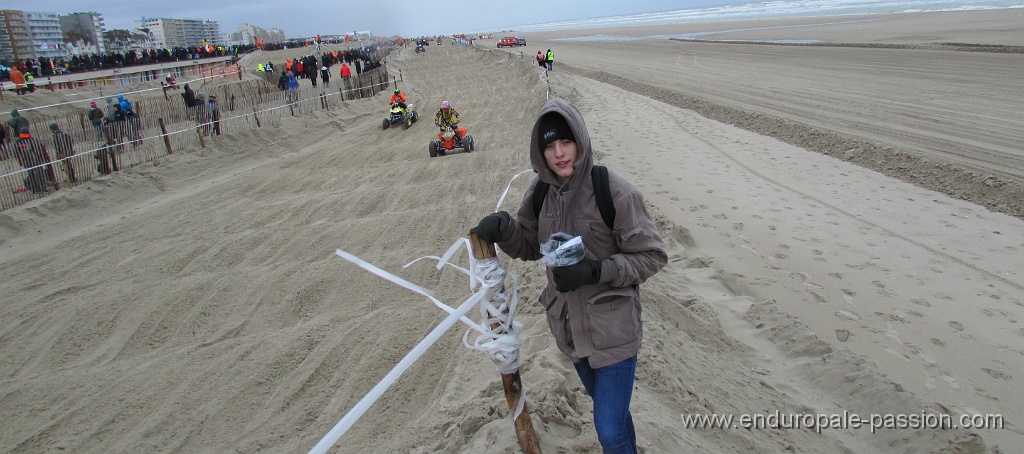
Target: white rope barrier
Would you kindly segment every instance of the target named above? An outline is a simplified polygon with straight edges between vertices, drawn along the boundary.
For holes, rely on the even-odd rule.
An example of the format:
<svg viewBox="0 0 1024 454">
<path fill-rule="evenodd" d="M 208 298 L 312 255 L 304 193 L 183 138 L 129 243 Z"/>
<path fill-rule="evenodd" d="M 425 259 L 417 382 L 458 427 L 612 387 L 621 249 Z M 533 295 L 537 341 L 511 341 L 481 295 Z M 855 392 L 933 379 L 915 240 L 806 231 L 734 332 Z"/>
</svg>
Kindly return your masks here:
<svg viewBox="0 0 1024 454">
<path fill-rule="evenodd" d="M 311 449 L 310 454 L 325 454 L 334 444 L 410 366 L 452 326 L 479 301 L 483 298 L 483 292 L 478 292 L 469 298 L 435 328 L 418 344 L 364 397 L 322 438 L 320 442 Z M 339 256 L 344 251 L 338 250 Z"/>
<path fill-rule="evenodd" d="M 25 112 L 44 109 L 44 108 L 55 107 L 71 104 L 82 103 L 104 99 L 106 97 L 117 96 L 115 95 L 102 96 L 97 97 L 64 102 L 18 109 L 21 112 Z M 207 79 L 212 79 L 218 77 L 237 76 L 237 71 L 230 73 L 226 73 L 219 75 L 214 75 L 206 76 L 182 82 L 180 84 L 191 83 L 197 81 L 205 81 Z M 140 93 L 148 91 L 161 90 L 165 87 L 154 87 L 139 90 L 118 92 L 118 94 L 128 95 Z M 115 92 L 118 90 L 110 90 Z"/>
<path fill-rule="evenodd" d="M 404 265 L 403 269 L 425 259 L 436 260 L 438 269 L 448 266 L 468 276 L 470 280 L 470 290 L 475 292 L 457 308 L 453 308 L 434 297 L 431 291 L 386 271 L 341 249 L 336 249 L 335 254 L 392 283 L 424 296 L 449 315 L 417 345 L 315 445 L 310 454 L 325 454 L 390 386 L 438 340 L 441 335 L 459 321 L 469 326 L 463 337 L 463 344 L 468 348 L 489 354 L 495 363 L 497 374 L 514 374 L 520 369 L 519 350 L 522 343 L 517 334 L 523 325 L 514 319 L 518 299 L 518 276 L 503 269 L 497 257 L 479 260 L 474 258 L 469 240 L 461 237 L 453 243 L 441 257 L 432 256 L 420 257 Z M 468 270 L 449 261 L 462 247 L 466 248 L 470 266 Z M 520 416 L 525 407 L 527 387 L 523 386 L 515 410 L 510 415 L 514 421 Z M 479 302 L 482 322 L 476 323 L 466 317 L 466 313 Z M 527 170 L 517 174 L 510 180 L 498 202 L 499 209 L 510 188 L 512 181 L 531 170 Z M 508 294 L 505 287 L 506 274 L 512 279 L 512 293 Z M 469 338 L 471 331 L 475 330 L 478 334 L 471 344 Z"/>
</svg>

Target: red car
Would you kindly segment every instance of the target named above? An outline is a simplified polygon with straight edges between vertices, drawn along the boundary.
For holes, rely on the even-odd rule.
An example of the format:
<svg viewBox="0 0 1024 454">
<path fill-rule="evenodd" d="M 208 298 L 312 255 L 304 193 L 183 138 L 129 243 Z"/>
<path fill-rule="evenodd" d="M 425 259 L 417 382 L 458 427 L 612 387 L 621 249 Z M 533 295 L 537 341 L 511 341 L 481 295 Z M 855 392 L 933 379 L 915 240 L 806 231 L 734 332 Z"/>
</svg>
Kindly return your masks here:
<svg viewBox="0 0 1024 454">
<path fill-rule="evenodd" d="M 525 39 L 521 39 L 514 37 L 503 37 L 497 44 L 497 48 L 507 47 L 511 47 L 526 46 Z"/>
</svg>

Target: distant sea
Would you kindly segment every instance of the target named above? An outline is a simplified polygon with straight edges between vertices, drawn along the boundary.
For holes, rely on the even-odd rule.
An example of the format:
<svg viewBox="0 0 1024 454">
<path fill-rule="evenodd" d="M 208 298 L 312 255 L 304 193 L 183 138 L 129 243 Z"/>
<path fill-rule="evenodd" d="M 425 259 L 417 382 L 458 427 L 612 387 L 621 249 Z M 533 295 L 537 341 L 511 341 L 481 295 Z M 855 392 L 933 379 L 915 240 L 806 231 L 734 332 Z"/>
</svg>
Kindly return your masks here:
<svg viewBox="0 0 1024 454">
<path fill-rule="evenodd" d="M 786 18 L 924 12 L 982 10 L 1024 8 L 1024 0 L 985 0 L 973 1 L 925 0 L 779 0 L 729 5 L 722 5 L 700 8 L 571 20 L 514 26 L 501 29 L 517 32 L 526 32 L 667 24 Z"/>
</svg>

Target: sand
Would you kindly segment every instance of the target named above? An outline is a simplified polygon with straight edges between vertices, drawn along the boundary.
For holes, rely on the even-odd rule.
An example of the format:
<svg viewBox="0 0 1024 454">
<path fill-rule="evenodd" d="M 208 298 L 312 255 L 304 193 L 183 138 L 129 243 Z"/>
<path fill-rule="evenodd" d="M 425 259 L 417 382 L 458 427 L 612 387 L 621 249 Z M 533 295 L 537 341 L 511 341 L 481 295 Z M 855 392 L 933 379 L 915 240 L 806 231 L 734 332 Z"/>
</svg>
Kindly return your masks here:
<svg viewBox="0 0 1024 454">
<path fill-rule="evenodd" d="M 198 147 L 0 213 L 0 294 L 6 295 L 0 311 L 0 452 L 306 452 L 445 315 L 429 302 L 333 255 L 338 247 L 426 288 L 453 305 L 470 294 L 464 276 L 421 264 L 401 268 L 417 257 L 440 254 L 494 207 L 511 175 L 528 168 L 527 144 L 532 118 L 549 94 L 575 101 L 584 112 L 600 161 L 641 188 L 668 245 L 669 265 L 643 286 L 645 332 L 632 408 L 643 452 L 1013 452 L 1021 435 L 1024 331 L 1018 323 L 1022 316 L 1024 223 L 1019 217 L 876 171 L 890 166 L 933 179 L 974 172 L 991 186 L 953 178 L 939 182 L 1013 207 L 1021 201 L 996 190 L 1013 186 L 1020 171 L 1019 71 L 1022 55 L 923 48 L 836 47 L 821 48 L 644 40 L 625 43 L 555 41 L 538 33 L 524 52 L 450 46 L 430 46 L 423 55 L 404 49 L 388 63 L 423 118 L 409 129 L 379 129 L 387 104 L 385 95 L 281 119 L 280 126 L 229 132 Z M 518 449 L 499 381 L 488 358 L 461 345 L 462 328 L 448 332 L 338 443 L 335 452 L 511 452 Z M 544 282 L 541 264 L 503 260 L 522 277 L 523 379 L 544 452 L 599 452 L 589 404 L 569 361 L 556 350 L 535 300 Z M 1006 428 L 977 430 L 891 429 L 695 429 L 683 427 L 681 414 L 1000 414 Z M 968 42 L 1004 44 L 1005 29 L 1021 26 L 1013 16 L 976 13 L 882 16 L 913 25 L 898 40 L 904 43 Z M 430 159 L 426 147 L 435 132 L 429 118 L 442 99 L 451 99 L 476 141 L 477 151 Z M 844 42 L 875 43 L 892 32 L 881 20 L 842 30 Z M 556 71 L 545 73 L 529 60 L 539 47 L 556 50 Z M 710 118 L 716 109 L 724 116 L 773 126 L 773 135 Z M 300 49 L 254 55 L 246 64 L 308 53 Z M 519 179 L 502 209 L 514 210 L 528 182 Z M 864 144 L 861 152 L 828 153 L 848 139 Z M 818 138 L 819 147 L 799 146 L 776 137 Z M 871 167 L 849 158 L 878 152 Z"/>
</svg>

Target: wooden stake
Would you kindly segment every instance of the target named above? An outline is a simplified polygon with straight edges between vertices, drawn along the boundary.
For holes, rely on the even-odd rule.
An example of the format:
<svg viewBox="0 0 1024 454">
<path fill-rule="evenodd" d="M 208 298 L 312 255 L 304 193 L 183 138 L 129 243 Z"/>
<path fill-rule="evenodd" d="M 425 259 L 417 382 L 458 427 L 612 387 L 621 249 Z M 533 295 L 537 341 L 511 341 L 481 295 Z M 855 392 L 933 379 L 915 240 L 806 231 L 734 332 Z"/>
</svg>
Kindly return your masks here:
<svg viewBox="0 0 1024 454">
<path fill-rule="evenodd" d="M 164 120 L 162 117 L 158 118 L 158 119 L 162 134 L 168 154 L 173 154 L 173 150 L 171 146 L 169 135 L 168 135 Z"/>
<path fill-rule="evenodd" d="M 532 420 L 527 405 L 524 401 L 522 413 L 515 419 L 514 424 L 518 441 L 523 452 L 527 454 L 541 454 L 538 438 L 532 424 Z M 514 373 L 501 375 L 507 404 L 511 412 L 515 411 L 522 396 L 522 384 L 519 370 Z M 475 228 L 469 232 L 469 239 L 474 257 L 479 260 L 497 258 L 495 244 L 486 242 L 478 237 Z M 491 328 L 496 328 L 499 324 L 494 324 Z"/>
</svg>

